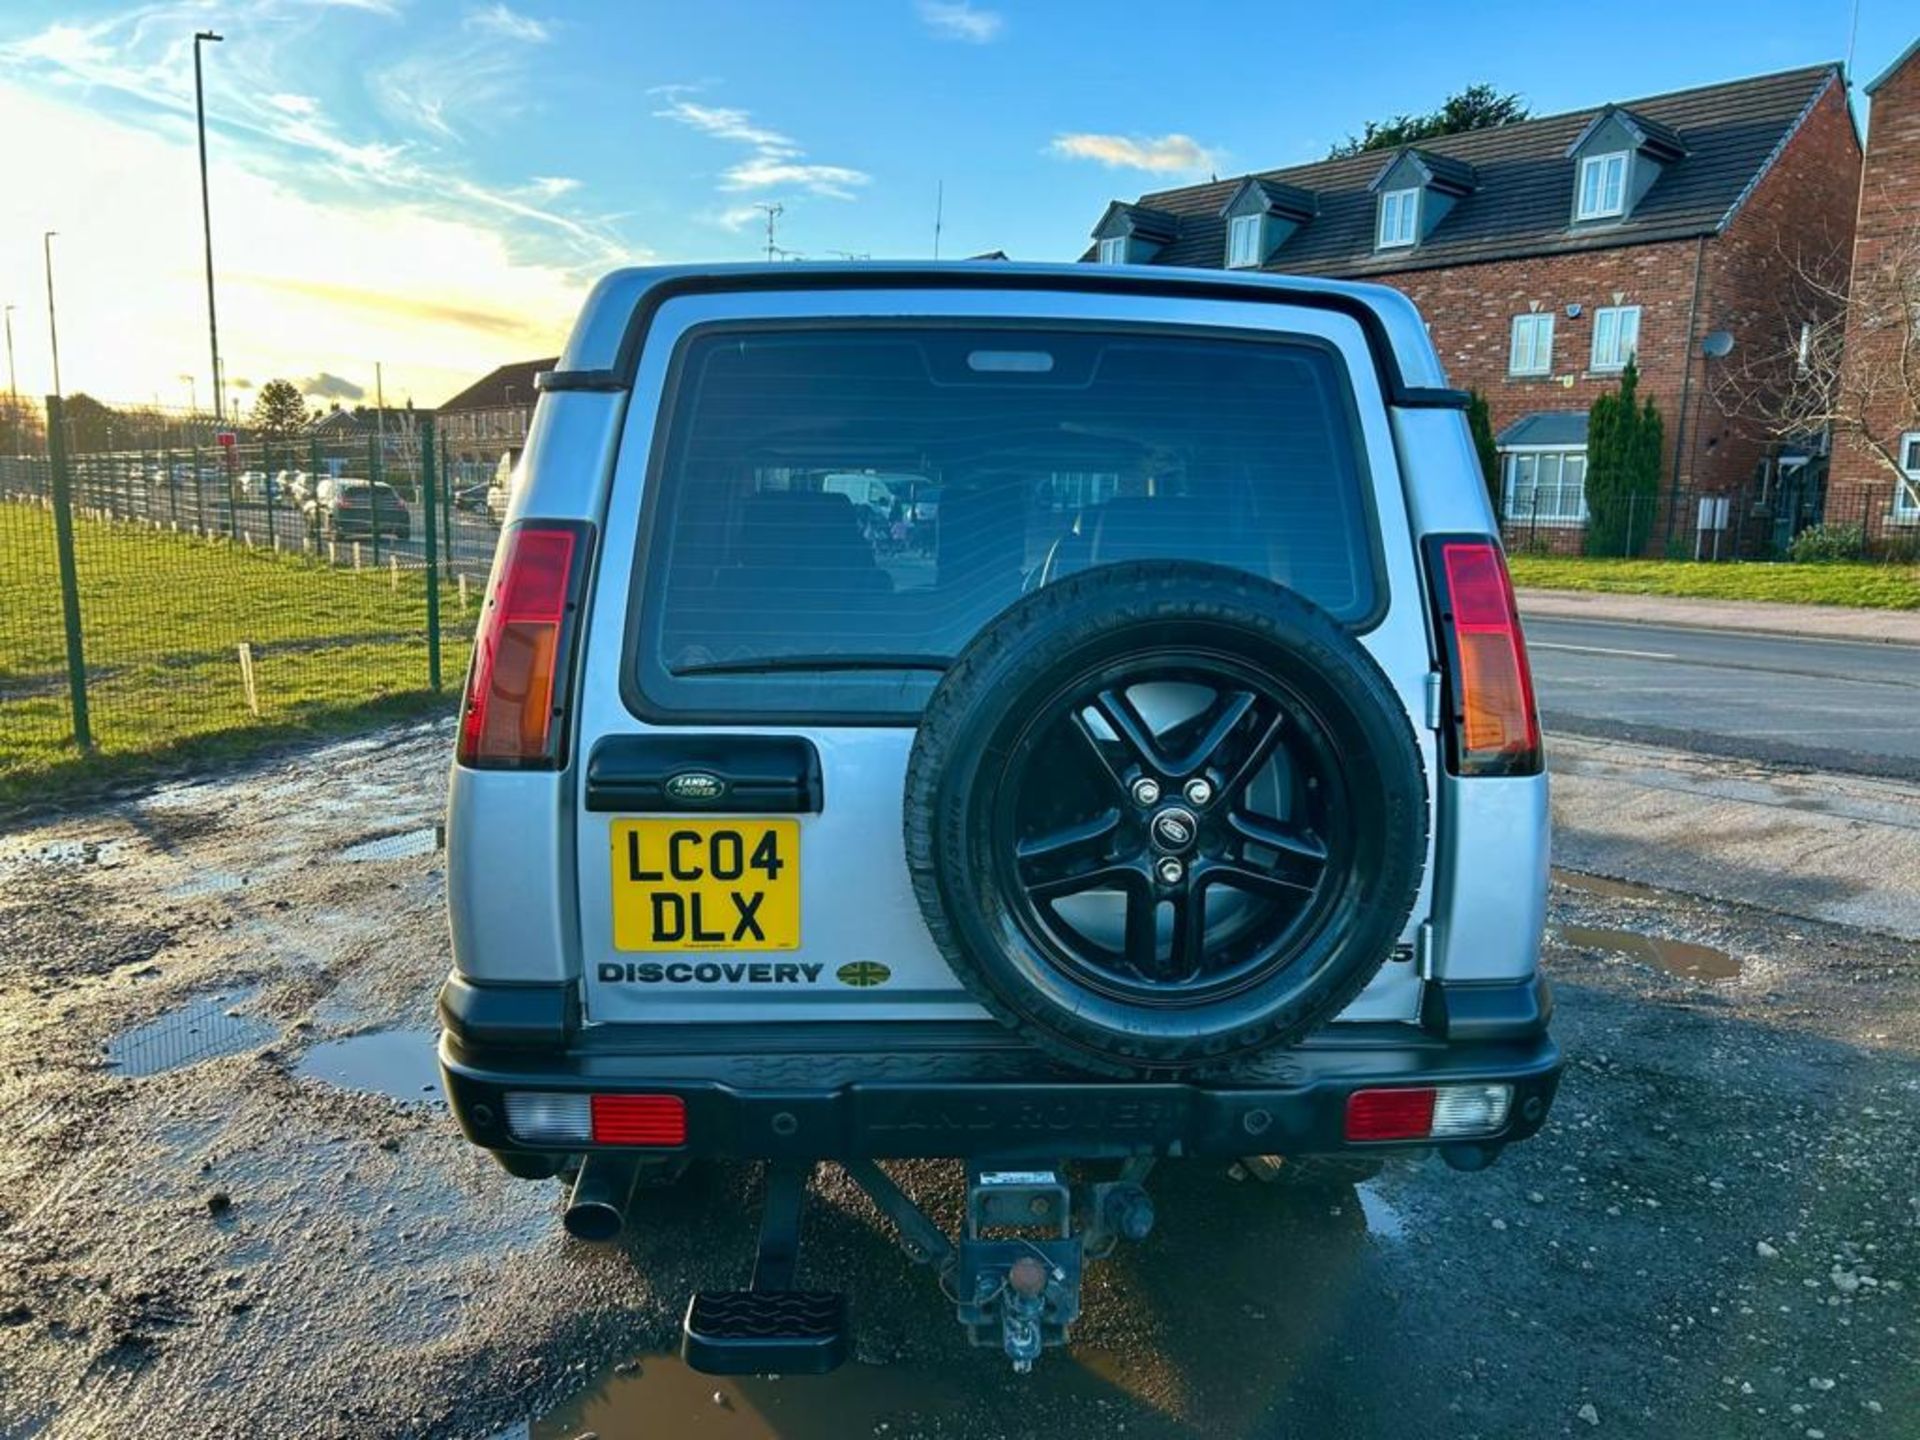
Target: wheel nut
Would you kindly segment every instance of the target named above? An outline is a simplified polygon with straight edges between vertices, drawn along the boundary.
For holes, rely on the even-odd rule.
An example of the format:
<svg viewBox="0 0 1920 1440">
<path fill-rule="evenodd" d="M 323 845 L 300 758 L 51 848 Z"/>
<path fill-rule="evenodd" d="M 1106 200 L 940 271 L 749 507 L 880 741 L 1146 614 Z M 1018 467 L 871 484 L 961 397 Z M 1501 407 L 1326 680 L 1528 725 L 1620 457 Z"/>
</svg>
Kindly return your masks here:
<svg viewBox="0 0 1920 1440">
<path fill-rule="evenodd" d="M 1195 777 L 1187 782 L 1184 792 L 1187 801 L 1197 806 L 1205 806 L 1213 797 L 1213 790 L 1211 785 L 1205 778 Z"/>
<path fill-rule="evenodd" d="M 1162 882 L 1170 885 L 1179 883 L 1184 875 L 1184 866 L 1180 860 L 1169 857 L 1158 862 L 1157 873 Z"/>
<path fill-rule="evenodd" d="M 1155 804 L 1161 797 L 1161 788 L 1156 781 L 1148 777 L 1142 777 L 1134 782 L 1131 788 L 1132 796 L 1138 805 L 1147 806 Z"/>
</svg>

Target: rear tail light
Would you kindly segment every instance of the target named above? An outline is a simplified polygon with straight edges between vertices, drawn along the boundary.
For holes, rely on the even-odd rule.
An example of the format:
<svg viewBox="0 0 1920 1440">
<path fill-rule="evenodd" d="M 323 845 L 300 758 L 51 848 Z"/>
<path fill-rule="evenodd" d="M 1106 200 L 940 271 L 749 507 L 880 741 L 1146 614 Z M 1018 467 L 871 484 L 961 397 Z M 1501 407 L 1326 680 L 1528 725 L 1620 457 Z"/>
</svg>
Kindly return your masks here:
<svg viewBox="0 0 1920 1440">
<path fill-rule="evenodd" d="M 687 1129 L 685 1103 L 680 1097 L 669 1095 L 594 1095 L 592 1099 L 592 1140 L 598 1144 L 674 1147 L 685 1144 Z"/>
<path fill-rule="evenodd" d="M 1527 656 L 1510 579 L 1499 545 L 1488 537 L 1433 537 L 1427 543 L 1428 570 L 1442 649 L 1449 722 L 1447 738 L 1449 769 L 1461 776 L 1510 776 L 1539 774 L 1542 768 L 1540 728 Z"/>
<path fill-rule="evenodd" d="M 565 706 L 581 580 L 589 544 L 586 526 L 534 521 L 513 526 L 504 533 L 489 595 L 477 628 L 459 730 L 457 760 L 474 768 L 518 769 L 555 768 L 561 763 Z"/>
<path fill-rule="evenodd" d="M 503 1097 L 508 1129 L 515 1139 L 533 1145 L 614 1145 L 665 1148 L 684 1146 L 687 1136 L 687 1119 L 684 1099 L 674 1095 L 650 1094 L 591 1094 L 583 1092 L 509 1092 Z"/>
<path fill-rule="evenodd" d="M 1356 1142 L 1454 1139 L 1495 1134 L 1505 1127 L 1512 1101 L 1512 1087 L 1503 1083 L 1430 1087 L 1399 1087 L 1359 1090 L 1347 1097 L 1345 1139 Z"/>
</svg>

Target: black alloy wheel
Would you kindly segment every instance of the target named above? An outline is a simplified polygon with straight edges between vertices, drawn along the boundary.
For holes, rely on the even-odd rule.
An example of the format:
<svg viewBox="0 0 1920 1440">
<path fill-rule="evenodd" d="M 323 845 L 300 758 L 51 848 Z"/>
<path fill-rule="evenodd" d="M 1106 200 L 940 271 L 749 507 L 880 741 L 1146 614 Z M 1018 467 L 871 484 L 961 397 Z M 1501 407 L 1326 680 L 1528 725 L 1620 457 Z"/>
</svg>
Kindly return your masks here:
<svg viewBox="0 0 1920 1440">
<path fill-rule="evenodd" d="M 1023 596 L 979 633 L 948 670 L 924 711 L 908 768 L 903 822 L 910 875 L 931 936 L 963 985 L 995 1016 L 1040 1047 L 1089 1070 L 1130 1075 L 1212 1067 L 1296 1040 L 1346 1007 L 1392 952 L 1422 882 L 1429 811 L 1423 758 L 1401 699 L 1356 636 L 1304 597 L 1242 571 L 1185 562 L 1137 562 L 1088 569 Z"/>
</svg>

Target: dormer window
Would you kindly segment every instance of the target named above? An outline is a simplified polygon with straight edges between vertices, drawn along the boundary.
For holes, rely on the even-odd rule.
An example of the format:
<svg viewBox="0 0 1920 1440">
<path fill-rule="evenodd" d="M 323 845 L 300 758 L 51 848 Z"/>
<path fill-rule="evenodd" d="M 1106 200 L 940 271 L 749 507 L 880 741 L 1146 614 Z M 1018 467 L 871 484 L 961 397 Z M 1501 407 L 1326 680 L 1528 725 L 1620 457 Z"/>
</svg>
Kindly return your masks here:
<svg viewBox="0 0 1920 1440">
<path fill-rule="evenodd" d="M 1265 266 L 1300 226 L 1310 222 L 1317 212 L 1317 203 L 1312 193 L 1271 180 L 1250 176 L 1241 181 L 1219 213 L 1226 223 L 1224 266 L 1235 269 L 1256 269 Z"/>
<path fill-rule="evenodd" d="M 1625 211 L 1626 177 L 1629 158 L 1627 152 L 1616 152 L 1582 158 L 1580 169 L 1576 220 L 1591 220 L 1619 216 Z"/>
<path fill-rule="evenodd" d="M 1409 147 L 1396 151 L 1368 188 L 1377 195 L 1375 249 L 1384 250 L 1417 246 L 1427 240 L 1459 201 L 1471 194 L 1477 187 L 1477 176 L 1471 164 L 1430 151 Z"/>
<path fill-rule="evenodd" d="M 1260 262 L 1260 237 L 1262 217 L 1256 214 L 1234 216 L 1229 222 L 1227 264 L 1229 268 L 1256 268 Z"/>
<path fill-rule="evenodd" d="M 1611 104 L 1597 113 L 1566 151 L 1567 158 L 1573 161 L 1571 222 L 1575 225 L 1628 220 L 1668 167 L 1685 158 L 1687 150 L 1680 133 L 1648 117 Z"/>
<path fill-rule="evenodd" d="M 1165 211 L 1116 201 L 1110 205 L 1091 235 L 1096 242 L 1095 257 L 1100 264 L 1145 264 L 1153 262 L 1167 243 L 1179 234 L 1179 218 Z"/>
<path fill-rule="evenodd" d="M 1417 187 L 1385 192 L 1380 198 L 1378 224 L 1377 247 L 1382 249 L 1414 245 L 1417 233 L 1417 219 L 1420 191 Z"/>
</svg>

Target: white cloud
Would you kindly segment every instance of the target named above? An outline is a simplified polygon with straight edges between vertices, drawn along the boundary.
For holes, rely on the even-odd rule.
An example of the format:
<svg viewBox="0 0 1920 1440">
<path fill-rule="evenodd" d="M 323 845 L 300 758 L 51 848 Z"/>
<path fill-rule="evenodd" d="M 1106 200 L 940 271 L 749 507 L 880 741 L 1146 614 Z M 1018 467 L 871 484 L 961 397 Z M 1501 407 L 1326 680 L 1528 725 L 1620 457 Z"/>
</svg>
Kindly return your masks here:
<svg viewBox="0 0 1920 1440">
<path fill-rule="evenodd" d="M 729 107 L 705 106 L 675 96 L 666 108 L 654 112 L 655 117 L 670 119 L 716 138 L 734 140 L 764 149 L 798 153 L 796 143 L 781 133 L 755 125 L 747 111 Z"/>
<path fill-rule="evenodd" d="M 788 185 L 825 198 L 854 199 L 854 188 L 869 184 L 871 177 L 863 172 L 845 167 L 801 163 L 774 155 L 759 155 L 729 167 L 722 172 L 720 188 L 727 191 L 770 190 Z"/>
<path fill-rule="evenodd" d="M 1050 146 L 1052 153 L 1069 158 L 1092 160 L 1112 168 L 1128 168 L 1160 173 L 1218 170 L 1218 155 L 1187 135 L 1176 133 L 1155 137 L 1138 137 L 1092 133 L 1071 133 L 1056 136 Z"/>
<path fill-rule="evenodd" d="M 307 194 L 304 171 L 283 182 L 241 165 L 230 147 L 213 155 L 212 182 L 223 358 L 231 375 L 303 377 L 329 373 L 366 383 L 374 359 L 384 360 L 388 395 L 434 404 L 494 364 L 553 351 L 585 293 L 586 276 L 569 264 L 519 255 L 494 211 L 465 199 L 437 214 L 402 194 L 377 189 L 357 199 Z M 195 373 L 206 399 L 205 298 L 198 195 L 179 181 L 195 169 L 191 131 L 174 138 L 0 81 L 0 134 L 59 136 L 59 146 L 16 146 L 0 196 L 0 274 L 39 274 L 41 230 L 55 228 L 62 371 L 66 386 L 113 401 L 186 398 L 176 376 Z M 43 316 L 24 294 L 14 324 L 21 390 L 39 393 L 50 383 Z M 138 243 L 129 243 L 127 215 L 139 215 Z"/>
<path fill-rule="evenodd" d="M 577 190 L 581 183 L 578 179 L 558 176 L 534 176 L 530 182 L 530 188 L 542 199 L 553 199 Z"/>
<path fill-rule="evenodd" d="M 208 94 L 211 149 L 240 154 L 257 173 L 282 177 L 300 194 L 342 192 L 349 201 L 372 197 L 450 213 L 482 207 L 515 227 L 508 237 L 535 244 L 560 239 L 583 266 L 600 269 L 636 256 L 607 223 L 552 203 L 565 197 L 495 188 L 466 177 L 452 151 L 468 128 L 479 129 L 519 112 L 525 103 L 527 46 L 503 37 L 497 21 L 523 19 L 500 5 L 477 13 L 488 18 L 451 43 L 438 37 L 429 50 L 400 54 L 366 82 L 388 115 L 416 131 L 413 140 L 353 132 L 303 86 L 314 78 L 312 50 L 350 21 L 326 9 L 392 15 L 386 0 L 254 0 L 227 30 L 231 44 L 216 48 Z M 88 109 L 172 136 L 190 129 L 193 113 L 190 20 L 200 13 L 158 1 L 84 24 L 58 24 L 0 47 L 0 77 L 85 92 Z M 368 22 L 386 43 L 396 32 L 376 19 Z"/>
<path fill-rule="evenodd" d="M 749 156 L 721 170 L 717 187 L 724 192 L 767 191 L 789 188 L 823 198 L 852 200 L 857 189 L 870 183 L 871 175 L 852 167 L 805 162 L 805 150 L 788 135 L 755 122 L 750 111 L 741 108 L 706 105 L 684 98 L 690 86 L 665 86 L 653 92 L 667 97 L 667 106 L 654 112 L 657 118 L 667 119 L 714 138 L 746 145 L 752 150 Z M 738 216 L 749 207 L 730 207 L 723 216 Z"/>
<path fill-rule="evenodd" d="M 503 3 L 496 3 L 487 7 L 469 13 L 464 22 L 467 28 L 491 33 L 515 41 L 527 43 L 546 43 L 551 37 L 550 27 L 543 22 L 516 12 Z"/>
<path fill-rule="evenodd" d="M 996 39 L 1004 27 L 1004 17 L 997 12 L 976 9 L 966 0 L 920 0 L 918 8 L 923 21 L 935 35 L 943 39 L 978 44 L 988 43 Z"/>
</svg>

